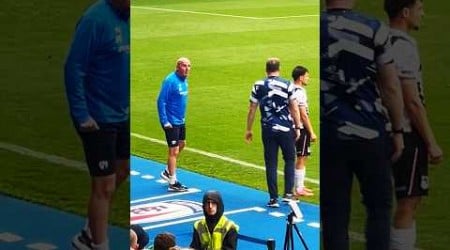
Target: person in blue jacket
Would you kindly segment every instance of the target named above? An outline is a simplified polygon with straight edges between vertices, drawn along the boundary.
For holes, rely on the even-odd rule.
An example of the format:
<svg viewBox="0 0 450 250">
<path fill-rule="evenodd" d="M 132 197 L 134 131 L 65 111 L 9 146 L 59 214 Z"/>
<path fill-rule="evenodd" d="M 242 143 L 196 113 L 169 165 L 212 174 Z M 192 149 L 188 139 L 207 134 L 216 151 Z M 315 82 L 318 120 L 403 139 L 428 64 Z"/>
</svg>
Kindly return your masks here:
<svg viewBox="0 0 450 250">
<path fill-rule="evenodd" d="M 191 63 L 189 59 L 185 57 L 181 57 L 176 62 L 176 70 L 172 72 L 163 80 L 157 103 L 160 124 L 163 128 L 168 146 L 168 152 L 167 167 L 161 174 L 161 178 L 169 182 L 168 191 L 175 192 L 184 192 L 189 189 L 179 181 L 177 179 L 176 175 L 177 159 L 180 153 L 184 148 L 186 144 L 186 131 L 185 120 L 188 97 L 188 83 L 187 78 L 191 68 Z"/>
<path fill-rule="evenodd" d="M 77 249 L 109 249 L 107 233 L 108 221 L 112 197 L 118 185 L 124 181 L 129 175 L 130 141 L 129 114 L 130 44 L 130 31 L 129 22 L 130 0 L 99 0 L 86 10 L 77 23 L 72 42 L 66 60 L 64 70 L 64 76 L 67 99 L 73 124 L 82 142 L 86 160 L 91 178 L 91 187 L 87 210 L 87 222 L 85 228 L 72 239 L 72 246 Z"/>
</svg>

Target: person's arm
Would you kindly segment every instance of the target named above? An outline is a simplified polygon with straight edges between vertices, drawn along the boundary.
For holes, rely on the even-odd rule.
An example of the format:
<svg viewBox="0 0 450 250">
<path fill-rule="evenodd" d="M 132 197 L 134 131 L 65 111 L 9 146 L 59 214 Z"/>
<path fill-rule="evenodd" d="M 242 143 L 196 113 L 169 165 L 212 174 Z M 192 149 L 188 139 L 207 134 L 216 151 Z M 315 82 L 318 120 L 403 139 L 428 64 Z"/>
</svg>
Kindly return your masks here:
<svg viewBox="0 0 450 250">
<path fill-rule="evenodd" d="M 427 146 L 428 153 L 430 158 L 430 163 L 435 164 L 442 162 L 443 154 L 441 149 L 437 143 L 427 117 L 427 113 L 425 107 L 420 99 L 415 79 L 408 79 L 402 78 L 401 82 L 403 97 L 405 108 L 413 126 L 418 132 L 425 142 Z"/>
<path fill-rule="evenodd" d="M 201 243 L 198 232 L 197 231 L 194 226 L 193 231 L 192 240 L 189 247 L 196 250 L 201 250 Z"/>
<path fill-rule="evenodd" d="M 83 125 L 81 124 L 91 121 L 90 126 L 95 126 L 95 122 L 90 116 L 85 97 L 85 82 L 90 60 L 92 56 L 92 52 L 97 44 L 95 38 L 99 23 L 91 19 L 82 18 L 77 24 L 72 43 L 65 62 L 64 71 L 64 82 L 71 115 L 77 125 Z"/>
<path fill-rule="evenodd" d="M 162 84 L 160 92 L 158 97 L 157 104 L 158 111 L 160 123 L 164 128 L 168 128 L 172 127 L 172 126 L 168 120 L 166 108 L 169 97 L 170 87 L 170 83 L 169 79 L 165 79 Z"/>
<path fill-rule="evenodd" d="M 227 233 L 224 238 L 222 245 L 222 250 L 236 250 L 237 248 L 238 237 L 238 233 L 236 229 L 233 226 Z"/>
<path fill-rule="evenodd" d="M 304 126 L 310 134 L 311 138 L 311 141 L 315 141 L 317 138 L 317 137 L 314 131 L 308 115 L 305 106 L 299 106 L 300 116 L 301 121 Z"/>
<path fill-rule="evenodd" d="M 378 77 L 378 85 L 380 89 L 382 101 L 387 108 L 390 119 L 392 126 L 393 131 L 398 131 L 403 130 L 402 124 L 403 114 L 403 110 L 404 106 L 403 104 L 402 93 L 399 81 L 395 67 L 393 62 L 379 65 Z M 403 133 L 393 132 L 393 141 L 394 151 L 391 158 L 394 162 L 401 156 L 404 146 L 403 137 Z"/>
<path fill-rule="evenodd" d="M 254 122 L 256 111 L 258 107 L 258 103 L 252 102 L 250 102 L 249 107 L 247 118 L 247 123 L 246 128 L 245 139 L 247 143 L 250 143 L 252 141 L 253 137 L 252 127 Z"/>
<path fill-rule="evenodd" d="M 294 139 L 298 140 L 300 137 L 300 130 L 297 128 L 300 128 L 301 124 L 299 112 L 298 102 L 294 99 L 293 98 L 289 100 L 289 110 L 292 117 L 294 121 L 295 130 L 296 138 Z"/>
</svg>

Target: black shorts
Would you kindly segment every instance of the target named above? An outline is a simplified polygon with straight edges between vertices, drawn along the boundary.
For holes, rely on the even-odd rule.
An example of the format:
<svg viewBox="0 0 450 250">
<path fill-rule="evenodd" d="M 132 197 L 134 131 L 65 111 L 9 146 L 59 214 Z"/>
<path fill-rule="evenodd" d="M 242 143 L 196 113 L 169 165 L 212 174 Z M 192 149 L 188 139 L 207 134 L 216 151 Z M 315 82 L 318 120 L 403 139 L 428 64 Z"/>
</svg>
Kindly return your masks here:
<svg viewBox="0 0 450 250">
<path fill-rule="evenodd" d="M 424 142 L 417 132 L 404 133 L 404 141 L 405 147 L 402 156 L 397 162 L 393 164 L 393 170 L 396 195 L 397 199 L 416 196 L 427 196 L 428 194 L 429 183 L 428 170 L 428 155 L 426 146 Z"/>
<path fill-rule="evenodd" d="M 164 130 L 166 138 L 167 145 L 170 147 L 175 147 L 179 146 L 179 141 L 184 141 L 186 137 L 186 129 L 184 124 L 182 125 L 173 125 L 173 127 L 171 128 L 164 128 Z"/>
<path fill-rule="evenodd" d="M 124 122 L 114 123 L 98 123 L 100 130 L 89 132 L 81 132 L 77 127 L 77 131 L 82 141 L 86 160 L 89 170 L 91 176 L 99 177 L 102 176 L 107 176 L 115 173 L 116 171 L 115 160 L 125 160 L 130 159 L 130 125 L 128 120 Z"/>
<path fill-rule="evenodd" d="M 300 130 L 300 136 L 299 140 L 296 141 L 296 151 L 297 157 L 304 156 L 308 156 L 311 154 L 310 149 L 310 144 L 311 136 L 307 129 L 304 128 Z"/>
</svg>

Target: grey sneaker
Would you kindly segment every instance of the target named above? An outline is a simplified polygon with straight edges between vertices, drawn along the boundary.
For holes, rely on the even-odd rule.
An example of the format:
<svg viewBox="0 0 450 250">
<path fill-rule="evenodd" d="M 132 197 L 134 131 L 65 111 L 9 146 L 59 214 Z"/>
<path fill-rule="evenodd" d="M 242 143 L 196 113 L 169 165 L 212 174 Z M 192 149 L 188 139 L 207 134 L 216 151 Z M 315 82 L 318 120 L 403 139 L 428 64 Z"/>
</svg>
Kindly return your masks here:
<svg viewBox="0 0 450 250">
<path fill-rule="evenodd" d="M 72 241 L 72 245 L 73 249 L 80 250 L 89 250 L 93 249 L 92 244 L 93 244 L 92 240 L 84 229 L 79 232 L 78 234 L 73 237 Z"/>
<path fill-rule="evenodd" d="M 268 203 L 265 205 L 268 207 L 277 208 L 279 207 L 278 200 L 276 199 L 270 199 Z"/>
<path fill-rule="evenodd" d="M 184 192 L 188 191 L 188 187 L 185 186 L 178 181 L 177 181 L 173 184 L 169 184 L 168 191 L 173 192 Z"/>
<path fill-rule="evenodd" d="M 288 193 L 283 196 L 283 200 L 282 201 L 287 203 L 292 200 L 292 201 L 296 202 L 300 202 L 299 201 L 293 194 L 289 193 Z"/>
</svg>

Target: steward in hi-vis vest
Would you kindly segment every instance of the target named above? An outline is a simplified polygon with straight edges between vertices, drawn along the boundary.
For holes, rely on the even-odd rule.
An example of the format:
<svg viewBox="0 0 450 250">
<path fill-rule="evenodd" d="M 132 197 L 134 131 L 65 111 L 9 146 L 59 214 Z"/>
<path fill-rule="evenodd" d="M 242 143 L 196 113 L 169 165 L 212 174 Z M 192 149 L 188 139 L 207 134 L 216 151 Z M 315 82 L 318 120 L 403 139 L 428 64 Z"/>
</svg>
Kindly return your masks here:
<svg viewBox="0 0 450 250">
<path fill-rule="evenodd" d="M 195 222 L 192 241 L 190 247 L 197 250 L 233 250 L 237 249 L 237 239 L 239 227 L 232 221 L 223 215 L 224 211 L 224 205 L 220 193 L 216 191 L 207 191 L 203 197 L 203 210 L 205 217 L 202 219 Z"/>
</svg>

